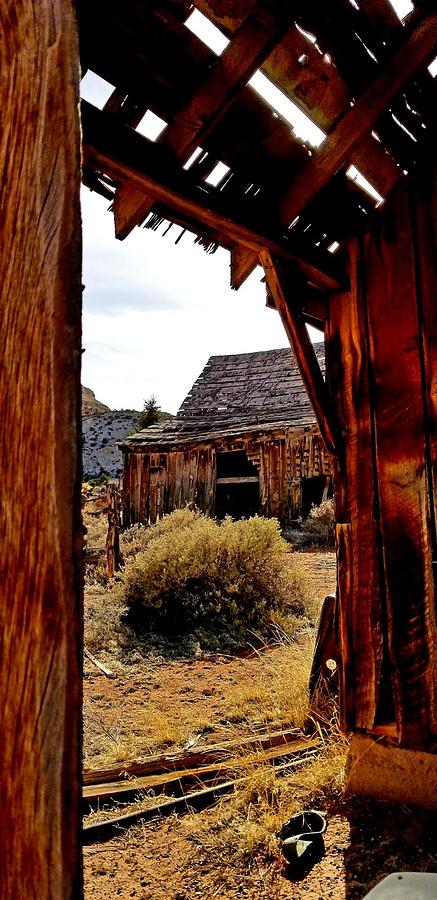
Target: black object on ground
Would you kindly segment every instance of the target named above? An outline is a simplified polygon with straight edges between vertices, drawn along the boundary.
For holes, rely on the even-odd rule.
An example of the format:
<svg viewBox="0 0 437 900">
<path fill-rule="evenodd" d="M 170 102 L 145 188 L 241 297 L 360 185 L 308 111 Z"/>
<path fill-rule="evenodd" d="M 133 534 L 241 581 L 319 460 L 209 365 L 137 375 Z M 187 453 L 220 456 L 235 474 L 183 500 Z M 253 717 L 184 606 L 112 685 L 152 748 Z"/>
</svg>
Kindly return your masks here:
<svg viewBox="0 0 437 900">
<path fill-rule="evenodd" d="M 324 853 L 324 844 L 323 835 L 327 827 L 326 813 L 316 810 L 306 810 L 296 814 L 283 824 L 278 836 L 282 843 L 281 848 L 284 856 L 288 863 L 298 867 L 311 865 L 322 857 Z"/>
</svg>

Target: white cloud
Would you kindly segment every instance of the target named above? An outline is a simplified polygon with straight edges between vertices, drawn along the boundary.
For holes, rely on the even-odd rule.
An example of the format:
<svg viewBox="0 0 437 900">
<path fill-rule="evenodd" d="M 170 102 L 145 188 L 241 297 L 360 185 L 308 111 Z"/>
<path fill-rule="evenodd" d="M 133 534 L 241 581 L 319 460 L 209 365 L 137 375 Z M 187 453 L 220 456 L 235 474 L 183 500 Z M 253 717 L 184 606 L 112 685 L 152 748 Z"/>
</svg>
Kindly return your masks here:
<svg viewBox="0 0 437 900">
<path fill-rule="evenodd" d="M 98 398 L 114 408 L 141 408 L 144 398 L 154 392 L 164 409 L 175 412 L 210 356 L 214 354 L 247 352 L 287 346 L 286 336 L 277 313 L 265 307 L 265 288 L 260 279 L 262 273 L 257 269 L 238 292 L 231 291 L 229 283 L 229 254 L 220 248 L 212 255 L 205 253 L 188 233 L 175 245 L 181 228 L 174 226 L 164 239 L 159 233 L 137 228 L 124 242 L 115 241 L 112 216 L 104 199 L 84 188 L 82 204 L 84 236 L 84 345 L 82 382 L 94 390 Z"/>
</svg>

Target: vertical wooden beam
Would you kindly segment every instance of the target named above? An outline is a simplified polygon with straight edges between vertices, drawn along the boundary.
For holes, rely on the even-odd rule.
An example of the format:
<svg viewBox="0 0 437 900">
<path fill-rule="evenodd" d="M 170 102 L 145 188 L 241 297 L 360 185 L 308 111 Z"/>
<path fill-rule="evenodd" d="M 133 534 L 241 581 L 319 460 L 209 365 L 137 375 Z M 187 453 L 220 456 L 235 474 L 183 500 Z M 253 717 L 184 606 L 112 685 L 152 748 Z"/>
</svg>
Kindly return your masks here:
<svg viewBox="0 0 437 900">
<path fill-rule="evenodd" d="M 344 449 L 335 478 L 339 571 L 340 630 L 344 662 L 343 720 L 349 729 L 395 736 L 401 745 L 418 751 L 434 746 L 437 729 L 436 586 L 432 568 L 436 545 L 435 522 L 435 469 L 436 393 L 434 368 L 437 342 L 436 311 L 437 259 L 431 183 L 429 169 L 418 194 L 414 181 L 397 187 L 371 234 L 350 248 L 350 293 L 330 297 L 327 331 L 327 376 L 345 438 Z"/>
<path fill-rule="evenodd" d="M 280 262 L 273 259 L 269 251 L 262 251 L 259 257 L 264 269 L 268 288 L 274 300 L 293 350 L 300 373 L 310 399 L 323 438 L 329 453 L 338 454 L 341 442 L 335 414 L 323 376 L 303 319 L 294 306 L 299 303 L 299 296 L 294 295 L 293 284 L 294 273 Z"/>
<path fill-rule="evenodd" d="M 332 295 L 329 300 L 329 315 L 326 330 L 326 376 L 344 436 L 344 452 L 337 462 L 334 479 L 337 528 L 338 594 L 342 651 L 341 667 L 342 720 L 346 730 L 361 728 L 372 730 L 377 712 L 383 654 L 381 623 L 377 517 L 377 499 L 374 480 L 374 438 L 370 403 L 369 366 L 366 332 L 366 315 L 359 245 L 355 241 L 350 245 L 349 260 L 350 291 Z"/>
<path fill-rule="evenodd" d="M 419 311 L 423 300 L 417 290 L 415 254 L 407 185 L 396 189 L 389 207 L 372 236 L 367 237 L 365 251 L 370 360 L 375 382 L 374 412 L 375 416 L 376 459 L 387 610 L 388 638 L 397 724 L 403 746 L 419 749 L 425 747 L 430 735 L 430 718 L 434 703 L 436 668 L 436 635 L 434 585 L 432 566 L 433 541 L 430 526 L 430 502 L 426 452 L 427 434 L 430 424 L 426 419 L 423 377 L 421 361 Z"/>
<path fill-rule="evenodd" d="M 0 51 L 2 74 L 2 127 L 0 133 L 0 337 L 2 352 L 0 391 L 0 453 L 3 460 L 0 515 L 1 655 L 0 696 L 2 848 L 0 855 L 0 890 L 3 900 L 28 900 L 32 898 L 81 898 L 82 892 L 80 837 L 82 617 L 82 541 L 80 499 L 81 465 L 80 419 L 81 301 L 80 138 L 78 109 L 79 53 L 73 4 L 67 0 L 3 0 L 0 18 Z"/>
</svg>

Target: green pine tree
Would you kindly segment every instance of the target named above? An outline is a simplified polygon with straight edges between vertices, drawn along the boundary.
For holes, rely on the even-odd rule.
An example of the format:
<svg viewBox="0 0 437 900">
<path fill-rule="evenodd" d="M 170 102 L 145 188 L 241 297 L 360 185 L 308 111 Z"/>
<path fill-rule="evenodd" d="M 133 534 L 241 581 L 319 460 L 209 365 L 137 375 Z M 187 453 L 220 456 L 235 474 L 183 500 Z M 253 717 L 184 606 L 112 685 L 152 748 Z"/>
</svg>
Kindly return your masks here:
<svg viewBox="0 0 437 900">
<path fill-rule="evenodd" d="M 157 398 L 152 394 L 144 403 L 143 409 L 139 417 L 139 423 L 141 430 L 152 425 L 157 424 L 160 420 L 160 406 L 157 401 Z"/>
</svg>

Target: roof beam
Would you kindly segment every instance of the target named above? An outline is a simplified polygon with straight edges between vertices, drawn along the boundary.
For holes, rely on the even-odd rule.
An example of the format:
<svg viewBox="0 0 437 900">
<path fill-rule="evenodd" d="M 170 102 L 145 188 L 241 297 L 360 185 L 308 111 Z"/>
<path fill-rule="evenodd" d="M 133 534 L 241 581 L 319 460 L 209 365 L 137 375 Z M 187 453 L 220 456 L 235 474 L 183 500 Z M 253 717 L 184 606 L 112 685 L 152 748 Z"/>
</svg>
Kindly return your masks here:
<svg viewBox="0 0 437 900">
<path fill-rule="evenodd" d="M 103 112 L 82 100 L 83 155 L 85 166 L 107 174 L 119 182 L 128 181 L 139 195 L 152 194 L 157 201 L 169 210 L 168 217 L 172 217 L 172 211 L 187 222 L 194 232 L 197 222 L 225 236 L 227 242 L 238 243 L 250 248 L 256 257 L 261 250 L 266 248 L 279 257 L 299 262 L 308 279 L 322 289 L 331 291 L 343 288 L 347 280 L 341 263 L 326 254 L 295 240 L 285 240 L 278 232 L 253 222 L 253 207 L 246 209 L 243 202 L 238 203 L 238 213 L 231 210 L 220 193 L 194 183 L 188 172 L 176 170 L 172 160 L 160 147 L 125 125 L 112 115 Z"/>
<path fill-rule="evenodd" d="M 287 225 L 306 208 L 319 192 L 340 169 L 350 162 L 354 151 L 357 146 L 371 130 L 392 99 L 419 67 L 427 63 L 435 52 L 437 47 L 437 15 L 433 14 L 422 21 L 402 46 L 383 67 L 373 82 L 344 115 L 330 133 L 320 149 L 304 166 L 285 192 L 280 204 L 278 212 L 280 221 Z"/>
<path fill-rule="evenodd" d="M 207 79 L 203 82 L 184 108 L 180 110 L 163 133 L 160 143 L 169 148 L 176 158 L 185 162 L 208 135 L 233 102 L 239 91 L 243 89 L 254 73 L 293 24 L 289 13 L 285 15 L 286 4 L 272 3 L 268 8 L 257 5 L 254 10 L 245 20 L 221 55 L 217 58 Z M 116 233 L 117 238 L 124 239 L 137 224 L 142 221 L 154 204 L 153 196 L 139 198 L 136 192 L 132 192 L 129 187 L 122 185 L 116 193 L 115 206 L 118 211 Z"/>
<path fill-rule="evenodd" d="M 291 345 L 303 381 L 315 414 L 322 437 L 329 453 L 339 455 L 341 444 L 341 433 L 329 392 L 322 373 L 300 309 L 295 307 L 295 303 L 300 303 L 300 291 L 305 289 L 305 285 L 300 284 L 301 278 L 295 269 L 274 258 L 269 251 L 261 251 L 260 260 L 264 268 L 268 289 L 275 303 Z"/>
</svg>

